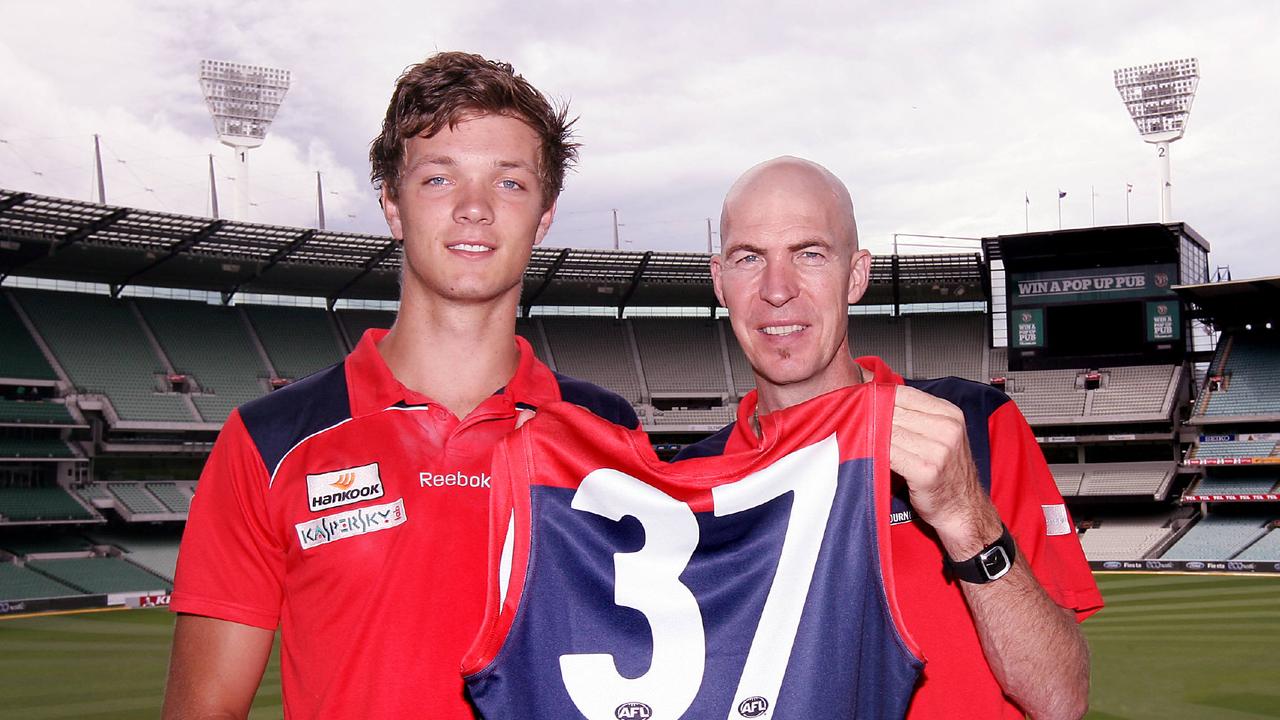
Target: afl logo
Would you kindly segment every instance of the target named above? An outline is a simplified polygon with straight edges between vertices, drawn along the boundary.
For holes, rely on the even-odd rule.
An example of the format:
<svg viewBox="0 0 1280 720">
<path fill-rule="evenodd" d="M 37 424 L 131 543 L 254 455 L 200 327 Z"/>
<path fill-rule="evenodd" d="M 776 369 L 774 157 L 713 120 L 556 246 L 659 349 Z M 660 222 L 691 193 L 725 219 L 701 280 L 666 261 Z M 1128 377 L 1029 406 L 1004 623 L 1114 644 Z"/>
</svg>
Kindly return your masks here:
<svg viewBox="0 0 1280 720">
<path fill-rule="evenodd" d="M 753 696 L 742 701 L 737 708 L 739 714 L 744 717 L 751 718 L 761 717 L 767 713 L 769 707 L 769 703 L 765 698 L 758 696 Z"/>
<path fill-rule="evenodd" d="M 1159 272 L 1154 275 L 1154 281 L 1156 286 L 1162 288 L 1167 286 L 1169 282 L 1169 277 L 1167 273 Z"/>
<path fill-rule="evenodd" d="M 647 704 L 640 702 L 628 702 L 620 705 L 615 709 L 615 718 L 618 720 L 646 720 L 652 717 L 652 710 Z"/>
<path fill-rule="evenodd" d="M 1021 322 L 1026 323 L 1030 323 L 1033 319 L 1031 314 L 1025 312 L 1021 314 Z"/>
<path fill-rule="evenodd" d="M 1168 305 L 1161 304 L 1156 306 L 1156 310 L 1159 315 L 1164 315 L 1168 314 Z"/>
</svg>

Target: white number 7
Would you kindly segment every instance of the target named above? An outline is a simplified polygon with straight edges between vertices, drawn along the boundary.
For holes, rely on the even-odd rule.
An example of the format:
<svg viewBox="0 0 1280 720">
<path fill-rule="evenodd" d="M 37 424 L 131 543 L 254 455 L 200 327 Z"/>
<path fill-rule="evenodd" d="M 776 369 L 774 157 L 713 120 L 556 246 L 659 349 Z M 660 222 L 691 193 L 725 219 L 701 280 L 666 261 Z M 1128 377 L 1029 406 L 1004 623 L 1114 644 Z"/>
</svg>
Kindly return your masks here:
<svg viewBox="0 0 1280 720">
<path fill-rule="evenodd" d="M 698 524 L 689 506 L 622 472 L 598 469 L 581 482 L 571 507 L 615 520 L 631 514 L 641 522 L 647 542 L 638 552 L 615 554 L 615 603 L 643 612 L 653 632 L 653 656 L 649 671 L 635 679 L 622 678 L 610 654 L 568 654 L 560 657 L 562 676 L 572 701 L 589 720 L 613 720 L 615 709 L 624 702 L 643 701 L 652 708 L 651 720 L 676 720 L 690 707 L 701 685 L 706 653 L 701 612 L 691 592 L 679 580 L 698 542 Z M 825 533 L 836 490 L 839 453 L 836 435 L 792 453 L 766 468 L 735 482 L 712 489 L 715 516 L 723 517 L 764 505 L 788 492 L 793 492 L 793 502 L 774 580 L 770 587 L 730 710 L 730 718 L 743 699 L 759 695 L 775 703 L 784 676 Z"/>
</svg>

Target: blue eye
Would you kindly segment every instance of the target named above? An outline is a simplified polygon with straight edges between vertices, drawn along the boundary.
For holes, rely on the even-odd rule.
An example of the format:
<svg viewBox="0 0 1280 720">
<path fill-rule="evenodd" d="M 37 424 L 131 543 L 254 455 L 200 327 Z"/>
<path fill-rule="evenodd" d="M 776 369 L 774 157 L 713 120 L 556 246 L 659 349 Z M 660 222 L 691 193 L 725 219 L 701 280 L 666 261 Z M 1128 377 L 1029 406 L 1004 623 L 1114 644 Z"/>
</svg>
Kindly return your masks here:
<svg viewBox="0 0 1280 720">
<path fill-rule="evenodd" d="M 499 182 L 500 187 L 507 189 L 521 189 L 522 185 L 518 182 L 514 180 L 509 179 L 505 179 Z"/>
<path fill-rule="evenodd" d="M 429 185 L 442 185 L 446 183 L 446 179 L 440 176 L 433 176 L 424 180 L 424 184 Z"/>
</svg>

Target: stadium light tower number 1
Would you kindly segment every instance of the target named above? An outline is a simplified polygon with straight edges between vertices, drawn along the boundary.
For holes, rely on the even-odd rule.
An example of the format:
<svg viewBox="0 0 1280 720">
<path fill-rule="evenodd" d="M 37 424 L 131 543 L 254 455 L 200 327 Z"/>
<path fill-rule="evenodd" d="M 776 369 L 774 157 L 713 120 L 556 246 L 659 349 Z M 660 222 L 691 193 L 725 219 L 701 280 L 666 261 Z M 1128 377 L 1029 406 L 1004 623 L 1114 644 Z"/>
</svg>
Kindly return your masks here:
<svg viewBox="0 0 1280 720">
<path fill-rule="evenodd" d="M 290 86 L 290 71 L 286 70 L 221 61 L 201 60 L 200 84 L 220 141 L 234 149 L 236 157 L 236 182 L 235 191 L 237 220 L 248 221 L 249 197 L 247 155 L 248 150 L 262 145 L 272 122 Z"/>
<path fill-rule="evenodd" d="M 1181 138 L 1185 129 L 1199 79 L 1198 59 L 1188 58 L 1114 70 L 1115 85 L 1143 140 L 1156 145 L 1161 174 L 1161 189 L 1160 222 L 1172 222 L 1171 193 L 1170 143 Z"/>
</svg>

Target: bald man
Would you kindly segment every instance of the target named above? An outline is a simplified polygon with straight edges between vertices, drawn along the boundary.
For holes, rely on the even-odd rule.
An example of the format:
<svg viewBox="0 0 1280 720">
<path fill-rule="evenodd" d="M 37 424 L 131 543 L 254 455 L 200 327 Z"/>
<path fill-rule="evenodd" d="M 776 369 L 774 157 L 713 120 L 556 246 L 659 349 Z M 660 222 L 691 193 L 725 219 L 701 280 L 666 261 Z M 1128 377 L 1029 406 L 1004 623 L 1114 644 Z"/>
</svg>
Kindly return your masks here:
<svg viewBox="0 0 1280 720">
<path fill-rule="evenodd" d="M 722 252 L 710 261 L 716 296 L 728 309 L 733 330 L 753 369 L 757 387 L 740 402 L 737 422 L 682 452 L 676 460 L 761 448 L 759 418 L 853 384 L 871 381 L 897 384 L 890 462 L 897 483 L 891 520 L 892 577 L 907 629 L 927 661 L 908 718 L 1080 718 L 1087 709 L 1089 666 L 1087 643 L 1076 624 L 1103 605 L 1066 509 L 1026 421 L 1006 395 L 988 386 L 954 378 L 905 381 L 877 357 L 851 357 L 847 306 L 860 300 L 869 284 L 871 256 L 859 247 L 851 199 L 845 186 L 825 168 L 805 160 L 783 156 L 751 168 L 733 185 L 724 203 L 721 221 Z"/>
</svg>

